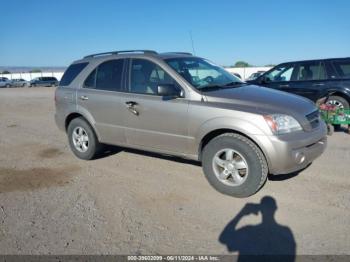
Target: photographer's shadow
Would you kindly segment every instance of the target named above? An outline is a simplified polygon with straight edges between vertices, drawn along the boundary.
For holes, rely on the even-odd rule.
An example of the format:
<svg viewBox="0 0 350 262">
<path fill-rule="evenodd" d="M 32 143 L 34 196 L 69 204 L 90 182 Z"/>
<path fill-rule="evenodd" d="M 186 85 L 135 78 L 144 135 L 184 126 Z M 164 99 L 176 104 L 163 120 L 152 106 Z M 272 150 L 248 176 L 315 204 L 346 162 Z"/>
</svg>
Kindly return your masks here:
<svg viewBox="0 0 350 262">
<path fill-rule="evenodd" d="M 254 257 L 254 260 L 275 261 L 295 261 L 296 243 L 292 232 L 289 227 L 278 224 L 274 216 L 277 209 L 277 205 L 275 199 L 269 196 L 265 196 L 259 204 L 247 203 L 242 209 L 225 228 L 219 237 L 219 241 L 227 246 L 228 251 L 233 252 L 237 250 L 239 254 L 238 261 L 244 261 L 253 259 L 250 255 L 259 255 L 259 257 Z M 240 220 L 245 216 L 252 214 L 258 215 L 261 211 L 262 219 L 262 223 L 257 225 L 250 225 L 237 229 L 237 226 Z"/>
</svg>

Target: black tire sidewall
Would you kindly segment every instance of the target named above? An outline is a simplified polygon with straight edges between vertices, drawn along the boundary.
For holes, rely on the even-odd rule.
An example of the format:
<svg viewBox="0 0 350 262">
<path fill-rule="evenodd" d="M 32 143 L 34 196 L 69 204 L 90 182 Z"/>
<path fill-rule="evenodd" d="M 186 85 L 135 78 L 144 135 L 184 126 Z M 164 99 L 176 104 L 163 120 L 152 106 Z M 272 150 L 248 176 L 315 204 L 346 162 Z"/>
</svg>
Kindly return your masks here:
<svg viewBox="0 0 350 262">
<path fill-rule="evenodd" d="M 257 192 L 262 185 L 262 179 L 265 183 L 266 177 L 263 179 L 264 173 L 264 168 L 262 164 L 258 154 L 255 150 L 259 150 L 256 146 L 253 149 L 252 145 L 243 140 L 233 137 L 225 136 L 221 136 L 215 139 L 214 139 L 208 143 L 205 147 L 203 151 L 202 164 L 203 170 L 206 177 L 210 184 L 218 191 L 224 194 L 236 197 L 247 197 Z M 225 148 L 230 148 L 236 151 L 242 155 L 245 159 L 248 165 L 248 175 L 244 183 L 238 186 L 230 186 L 226 185 L 219 181 L 214 172 L 212 165 L 213 158 L 218 151 Z"/>
<path fill-rule="evenodd" d="M 97 153 L 99 145 L 99 143 L 95 134 L 95 133 L 92 128 L 84 119 L 80 118 L 75 118 L 70 122 L 67 130 L 67 134 L 70 147 L 73 152 L 77 157 L 81 159 L 88 160 L 93 159 Z M 81 152 L 76 149 L 73 143 L 72 138 L 72 134 L 74 129 L 79 126 L 83 128 L 87 133 L 89 141 L 89 143 L 88 150 L 85 152 Z"/>
</svg>

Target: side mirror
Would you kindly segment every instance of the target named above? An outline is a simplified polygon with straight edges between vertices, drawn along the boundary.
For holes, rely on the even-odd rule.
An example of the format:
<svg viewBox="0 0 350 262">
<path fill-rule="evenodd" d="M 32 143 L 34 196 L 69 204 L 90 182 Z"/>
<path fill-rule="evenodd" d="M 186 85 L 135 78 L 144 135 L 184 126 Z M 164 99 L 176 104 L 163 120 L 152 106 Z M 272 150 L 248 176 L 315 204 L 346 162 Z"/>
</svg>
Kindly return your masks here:
<svg viewBox="0 0 350 262">
<path fill-rule="evenodd" d="M 173 84 L 160 84 L 157 89 L 158 95 L 162 96 L 171 97 L 183 97 L 183 91 L 178 88 Z"/>
<path fill-rule="evenodd" d="M 258 82 L 260 84 L 264 84 L 268 83 L 270 79 L 266 76 L 263 75 L 259 77 Z"/>
</svg>

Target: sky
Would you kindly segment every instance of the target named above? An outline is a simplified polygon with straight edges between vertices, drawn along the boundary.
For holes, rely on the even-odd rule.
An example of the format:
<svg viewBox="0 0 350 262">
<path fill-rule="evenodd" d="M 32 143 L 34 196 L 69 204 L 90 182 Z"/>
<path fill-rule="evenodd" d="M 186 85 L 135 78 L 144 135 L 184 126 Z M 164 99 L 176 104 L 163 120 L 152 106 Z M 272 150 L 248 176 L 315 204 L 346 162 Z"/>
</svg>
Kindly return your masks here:
<svg viewBox="0 0 350 262">
<path fill-rule="evenodd" d="M 235 0 L 143 0 L 59 0 L 5 0 L 0 2 L 1 13 L 0 18 L 1 31 L 0 42 L 0 66 L 68 66 L 71 62 L 89 54 L 114 50 L 151 49 L 159 52 L 174 51 L 182 51 L 193 52 L 191 34 L 196 55 L 207 58 L 221 65 L 231 65 L 240 60 L 259 66 L 295 60 L 350 56 L 350 0 L 338 0 L 327 1 L 319 0 Z"/>
</svg>

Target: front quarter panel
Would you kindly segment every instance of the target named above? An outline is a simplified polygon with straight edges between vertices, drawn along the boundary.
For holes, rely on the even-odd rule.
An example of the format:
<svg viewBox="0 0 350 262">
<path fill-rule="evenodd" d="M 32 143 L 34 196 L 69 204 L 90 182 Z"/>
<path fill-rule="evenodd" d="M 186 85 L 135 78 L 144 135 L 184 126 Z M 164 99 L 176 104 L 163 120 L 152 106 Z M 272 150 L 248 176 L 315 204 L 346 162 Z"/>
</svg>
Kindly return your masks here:
<svg viewBox="0 0 350 262">
<path fill-rule="evenodd" d="M 221 129 L 229 129 L 244 134 L 256 143 L 261 147 L 261 143 L 256 139 L 260 137 L 272 135 L 272 133 L 265 121 L 262 115 L 241 111 L 229 109 L 219 108 L 212 103 L 206 102 L 194 102 L 190 104 L 189 112 L 191 121 L 189 123 L 189 132 L 190 136 L 194 137 L 194 143 L 190 146 L 190 150 L 193 154 L 197 154 L 202 140 L 206 135 L 213 131 Z"/>
</svg>

